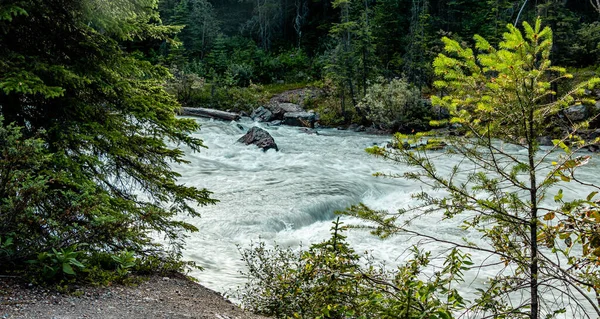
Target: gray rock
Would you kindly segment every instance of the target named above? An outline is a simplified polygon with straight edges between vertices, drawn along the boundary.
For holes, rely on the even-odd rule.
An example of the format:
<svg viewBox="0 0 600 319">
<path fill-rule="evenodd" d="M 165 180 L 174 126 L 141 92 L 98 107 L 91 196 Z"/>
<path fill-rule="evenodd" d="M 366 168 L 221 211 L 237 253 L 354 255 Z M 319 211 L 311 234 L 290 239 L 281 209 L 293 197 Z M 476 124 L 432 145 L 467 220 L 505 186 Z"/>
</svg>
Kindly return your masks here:
<svg viewBox="0 0 600 319">
<path fill-rule="evenodd" d="M 295 112 L 305 112 L 305 110 L 300 106 L 296 104 L 292 103 L 278 103 L 270 106 L 269 108 L 271 111 L 273 115 L 273 119 L 279 120 L 283 120 L 286 113 Z"/>
<path fill-rule="evenodd" d="M 564 111 L 565 114 L 569 120 L 574 121 L 580 121 L 586 118 L 587 116 L 587 110 L 585 106 L 583 105 L 576 105 L 570 107 Z"/>
<path fill-rule="evenodd" d="M 255 121 L 262 122 L 267 122 L 271 120 L 273 116 L 272 112 L 262 106 L 260 106 L 253 111 L 250 117 Z"/>
<path fill-rule="evenodd" d="M 305 111 L 300 105 L 292 103 L 280 103 L 278 106 L 286 112 L 303 112 Z"/>
<path fill-rule="evenodd" d="M 374 126 L 370 126 L 365 129 L 365 133 L 370 134 L 383 135 L 388 134 L 391 132 L 383 130 L 378 128 Z"/>
<path fill-rule="evenodd" d="M 347 128 L 348 130 L 355 131 L 359 128 L 359 125 L 355 123 L 350 124 Z"/>
<path fill-rule="evenodd" d="M 431 108 L 434 118 L 438 119 L 438 120 L 451 118 L 450 117 L 450 113 L 448 109 L 444 107 L 437 105 L 432 105 Z M 428 102 L 429 100 L 429 104 L 431 104 L 431 100 L 427 99 Z"/>
<path fill-rule="evenodd" d="M 595 107 L 597 111 L 600 111 L 600 100 L 597 100 L 595 104 Z"/>
<path fill-rule="evenodd" d="M 282 124 L 293 126 L 309 127 L 313 128 L 316 120 L 316 116 L 315 113 L 307 112 L 289 112 L 284 114 L 284 116 Z"/>
<path fill-rule="evenodd" d="M 278 152 L 278 147 L 271 135 L 266 131 L 258 127 L 252 127 L 245 135 L 241 137 L 238 141 L 247 145 L 253 144 L 266 151 L 273 148 Z"/>
<path fill-rule="evenodd" d="M 594 140 L 599 137 L 600 137 L 600 129 L 595 129 L 597 130 L 589 131 L 586 138 L 589 140 Z"/>
<path fill-rule="evenodd" d="M 538 143 L 543 146 L 553 146 L 552 138 L 551 138 L 548 136 L 542 136 L 537 138 Z"/>
<path fill-rule="evenodd" d="M 600 152 L 600 145 L 598 144 L 592 144 L 587 146 L 587 150 L 591 152 L 596 153 Z"/>
</svg>

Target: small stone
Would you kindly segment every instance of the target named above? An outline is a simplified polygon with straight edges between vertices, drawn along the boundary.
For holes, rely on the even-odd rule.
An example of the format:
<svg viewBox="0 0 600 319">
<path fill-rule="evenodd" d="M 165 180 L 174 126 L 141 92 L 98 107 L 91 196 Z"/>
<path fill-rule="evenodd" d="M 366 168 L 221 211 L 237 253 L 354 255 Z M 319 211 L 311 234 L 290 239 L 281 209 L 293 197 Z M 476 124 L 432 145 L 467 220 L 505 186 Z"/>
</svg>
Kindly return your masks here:
<svg viewBox="0 0 600 319">
<path fill-rule="evenodd" d="M 171 279 L 168 277 L 163 277 L 162 280 L 167 281 Z"/>
</svg>

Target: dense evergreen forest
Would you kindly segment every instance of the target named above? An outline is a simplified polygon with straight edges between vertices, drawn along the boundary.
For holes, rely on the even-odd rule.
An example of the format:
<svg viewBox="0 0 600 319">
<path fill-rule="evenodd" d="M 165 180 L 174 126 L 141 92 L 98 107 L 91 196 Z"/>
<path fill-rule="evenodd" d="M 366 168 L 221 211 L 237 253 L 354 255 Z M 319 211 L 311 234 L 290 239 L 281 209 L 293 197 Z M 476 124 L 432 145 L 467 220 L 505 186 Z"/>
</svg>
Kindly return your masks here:
<svg viewBox="0 0 600 319">
<path fill-rule="evenodd" d="M 472 44 L 474 35 L 479 34 L 496 46 L 509 24 L 518 24 L 539 17 L 554 30 L 553 63 L 573 68 L 585 77 L 586 71 L 595 71 L 600 61 L 600 9 L 596 0 L 541 0 L 533 1 L 487 0 L 483 1 L 467 0 L 318 0 L 258 0 L 254 1 L 164 0 L 159 3 L 161 18 L 165 24 L 185 25 L 177 37 L 183 46 L 166 42 L 143 48 L 156 61 L 172 67 L 181 80 L 177 91 L 181 103 L 192 105 L 202 104 L 225 109 L 240 110 L 253 108 L 262 103 L 260 92 L 266 90 L 273 93 L 284 88 L 281 84 L 316 85 L 326 89 L 330 96 L 315 103 L 322 115 L 322 123 L 329 125 L 353 121 L 366 123 L 379 122 L 372 116 L 368 120 L 369 107 L 359 105 L 372 86 L 397 78 L 405 80 L 425 97 L 432 93 L 433 72 L 432 61 L 443 48 L 441 37 L 446 36 L 464 44 Z M 416 117 L 428 116 L 421 111 Z M 250 87 L 244 91 L 238 87 Z"/>
</svg>

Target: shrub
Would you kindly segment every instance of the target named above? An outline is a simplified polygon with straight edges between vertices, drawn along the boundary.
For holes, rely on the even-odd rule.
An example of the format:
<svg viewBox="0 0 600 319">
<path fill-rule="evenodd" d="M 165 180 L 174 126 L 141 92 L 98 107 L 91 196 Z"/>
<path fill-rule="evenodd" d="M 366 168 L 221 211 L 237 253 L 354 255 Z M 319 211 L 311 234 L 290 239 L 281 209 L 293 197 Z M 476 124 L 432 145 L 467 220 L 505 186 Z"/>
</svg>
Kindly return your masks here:
<svg viewBox="0 0 600 319">
<path fill-rule="evenodd" d="M 412 86 L 405 79 L 394 79 L 388 82 L 381 79 L 368 87 L 366 95 L 360 103 L 359 107 L 366 115 L 367 119 L 384 129 L 395 131 L 419 131 L 428 129 L 428 122 L 432 113 L 425 105 L 422 100 L 420 90 Z"/>
<path fill-rule="evenodd" d="M 244 307 L 254 312 L 278 318 L 430 318 L 451 318 L 453 311 L 463 306 L 463 301 L 452 284 L 462 281 L 462 272 L 470 263 L 469 256 L 454 251 L 450 253 L 442 269 L 427 280 L 421 280 L 421 269 L 430 263 L 430 255 L 414 248 L 413 258 L 395 271 L 389 271 L 381 265 L 376 265 L 368 255 L 361 257 L 349 246 L 343 233 L 346 229 L 338 219 L 332 227 L 331 236 L 328 240 L 311 246 L 308 250 L 298 252 L 278 247 L 269 250 L 263 242 L 242 251 L 242 257 L 248 267 L 248 282 L 243 289 L 237 291 L 235 295 L 242 303 Z"/>
<path fill-rule="evenodd" d="M 182 106 L 194 106 L 194 103 L 198 95 L 205 84 L 204 78 L 199 77 L 196 73 L 186 72 L 173 67 L 171 70 L 173 77 L 167 82 L 165 87 L 166 91 L 173 95 Z"/>
</svg>

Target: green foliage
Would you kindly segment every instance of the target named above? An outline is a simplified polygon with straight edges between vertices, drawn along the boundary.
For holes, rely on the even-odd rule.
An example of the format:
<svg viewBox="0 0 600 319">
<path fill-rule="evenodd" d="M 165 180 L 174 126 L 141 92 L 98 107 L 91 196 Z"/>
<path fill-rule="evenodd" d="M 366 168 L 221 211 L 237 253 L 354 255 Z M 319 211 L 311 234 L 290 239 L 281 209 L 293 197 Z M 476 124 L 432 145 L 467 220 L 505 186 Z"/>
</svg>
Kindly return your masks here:
<svg viewBox="0 0 600 319">
<path fill-rule="evenodd" d="M 171 170 L 171 163 L 185 163 L 183 151 L 172 146 L 181 143 L 196 151 L 203 147 L 202 141 L 189 135 L 199 128 L 195 121 L 176 119 L 175 112 L 180 106 L 162 87 L 169 74 L 166 69 L 141 60 L 139 52 L 131 53 L 125 50 L 136 39 L 166 39 L 175 29 L 157 25 L 156 1 L 145 0 L 117 1 L 107 8 L 106 1 L 80 0 L 39 1 L 0 4 L 0 13 L 15 7 L 26 14 L 12 15 L 12 19 L 0 19 L 0 31 L 2 35 L 0 89 L 0 238 L 13 237 L 12 254 L 0 264 L 0 270 L 28 268 L 24 261 L 41 259 L 36 265 L 48 265 L 43 272 L 65 278 L 79 272 L 79 262 L 97 252 L 117 255 L 124 250 L 134 252 L 140 258 L 152 256 L 177 264 L 186 231 L 196 231 L 194 225 L 175 219 L 183 215 L 200 216 L 195 206 L 213 203 L 207 190 L 188 187 L 177 183 L 178 174 Z M 164 245 L 154 242 L 155 235 L 164 236 Z"/>
<path fill-rule="evenodd" d="M 193 106 L 197 99 L 198 92 L 202 89 L 205 84 L 205 80 L 201 78 L 195 73 L 188 73 L 184 71 L 180 71 L 175 67 L 170 70 L 173 75 L 173 77 L 166 83 L 165 90 L 174 96 L 182 106 Z"/>
<path fill-rule="evenodd" d="M 396 135 L 395 149 L 369 148 L 369 153 L 408 165 L 411 169 L 399 176 L 425 184 L 427 188 L 412 196 L 421 202 L 417 206 L 400 209 L 398 214 L 365 210 L 351 210 L 349 214 L 375 222 L 372 232 L 383 237 L 402 232 L 443 241 L 458 248 L 478 251 L 496 264 L 493 277 L 485 278 L 487 285 L 479 290 L 479 296 L 467 307 L 482 317 L 523 318 L 552 318 L 569 310 L 573 316 L 591 317 L 590 308 L 596 315 L 600 314 L 595 300 L 588 298 L 585 289 L 600 296 L 598 289 L 597 239 L 595 234 L 597 205 L 592 202 L 598 187 L 578 180 L 575 170 L 589 161 L 589 156 L 579 156 L 578 150 L 586 144 L 577 134 L 577 130 L 588 127 L 586 122 L 570 123 L 570 133 L 554 141 L 555 146 L 549 150 L 540 148 L 538 138 L 553 128 L 552 118 L 573 104 L 584 102 L 584 89 L 600 84 L 600 79 L 594 78 L 576 85 L 562 95 L 553 90 L 553 83 L 571 77 L 565 69 L 551 65 L 552 31 L 538 19 L 534 26 L 523 23 L 524 33 L 510 24 L 497 50 L 481 36 L 474 37 L 477 53 L 453 40 L 444 37 L 445 52 L 434 60 L 435 74 L 441 78 L 434 85 L 447 94 L 441 97 L 432 97 L 433 103 L 447 108 L 452 116 L 450 122 L 460 125 L 466 132 L 466 136 L 446 138 L 447 154 L 435 156 L 424 147 L 406 147 L 421 144 L 426 135 Z M 483 244 L 466 241 L 452 241 L 425 235 L 409 226 L 413 215 L 436 214 L 442 219 L 461 219 L 463 230 L 472 230 L 482 235 Z M 579 187 L 587 188 L 586 199 L 563 200 L 562 191 L 552 194 L 564 182 L 580 182 Z M 437 169 L 437 165 L 449 160 L 458 162 L 447 176 Z M 564 302 L 545 299 L 553 294 L 560 294 Z M 547 200 L 553 196 L 560 208 L 553 207 Z M 556 162 L 550 163 L 547 159 L 557 157 Z M 480 268 L 492 266 L 485 263 Z"/>
<path fill-rule="evenodd" d="M 323 94 L 318 97 L 314 100 L 309 102 L 315 105 L 316 110 L 320 117 L 320 124 L 327 126 L 335 126 L 350 123 L 351 119 L 355 117 L 355 112 L 351 105 L 351 101 L 340 97 L 342 88 L 337 85 L 335 80 L 326 77 L 324 81 L 318 83 L 317 87 L 322 90 Z"/>
<path fill-rule="evenodd" d="M 12 250 L 11 246 L 13 246 L 13 238 L 11 237 L 5 237 L 4 239 L 0 237 L 0 257 L 9 259 L 13 253 L 14 254 L 13 250 Z"/>
<path fill-rule="evenodd" d="M 170 23 L 184 26 L 179 35 L 186 49 L 187 54 L 194 57 L 204 57 L 206 53 L 219 34 L 219 22 L 216 18 L 212 4 L 206 0 L 179 0 L 179 3 L 175 6 L 173 14 L 169 19 Z"/>
<path fill-rule="evenodd" d="M 289 91 L 301 89 L 308 87 L 312 87 L 314 83 L 300 82 L 294 82 L 290 83 L 278 83 L 268 84 L 263 86 L 265 91 L 269 93 L 270 96 L 274 95 Z"/>
<path fill-rule="evenodd" d="M 600 64 L 600 21 L 596 21 L 591 23 L 584 23 L 577 31 L 577 41 L 572 44 L 572 49 L 571 53 L 575 56 L 571 58 L 577 60 L 579 65 L 596 65 Z"/>
<path fill-rule="evenodd" d="M 125 250 L 116 255 L 110 256 L 117 265 L 116 271 L 119 276 L 125 277 L 136 264 L 135 253 Z"/>
<path fill-rule="evenodd" d="M 64 8 L 68 10 L 56 16 L 69 15 L 75 19 L 84 19 L 87 26 L 96 30 L 100 30 L 112 38 L 120 40 L 150 39 L 163 39 L 168 36 L 181 29 L 180 27 L 159 25 L 155 22 L 160 21 L 158 10 L 158 0 L 115 0 L 111 1 L 99 0 L 86 0 L 82 1 L 73 1 L 56 3 L 59 5 L 65 5 Z M 36 4 L 25 1 L 17 1 L 22 3 L 22 9 L 26 12 L 32 13 L 28 9 L 30 5 Z M 35 16 L 30 14 L 30 17 Z"/>
<path fill-rule="evenodd" d="M 405 132 L 420 131 L 428 129 L 427 119 L 431 117 L 431 111 L 427 109 L 423 102 L 420 90 L 410 85 L 406 80 L 400 79 L 395 79 L 387 82 L 381 80 L 373 84 L 367 89 L 367 93 L 359 105 L 359 107 L 368 119 L 380 127 L 394 132 L 399 131 Z"/>
<path fill-rule="evenodd" d="M 469 256 L 454 250 L 447 257 L 441 270 L 427 280 L 422 279 L 422 270 L 430 264 L 430 254 L 414 248 L 410 259 L 403 265 L 392 271 L 387 270 L 383 265 L 376 265 L 368 255 L 361 257 L 349 246 L 343 233 L 346 229 L 338 219 L 331 228 L 331 237 L 326 241 L 313 245 L 307 250 L 296 251 L 277 247 L 268 250 L 263 242 L 242 251 L 242 257 L 248 267 L 247 275 L 249 280 L 244 289 L 237 292 L 236 296 L 248 310 L 279 318 L 453 318 L 453 312 L 464 307 L 464 301 L 457 292 L 454 285 L 462 281 L 462 273 L 471 264 Z"/>
<path fill-rule="evenodd" d="M 248 87 L 226 86 L 219 87 L 214 84 L 208 84 L 193 93 L 192 101 L 191 105 L 200 106 L 235 112 L 239 112 L 243 111 L 249 113 L 256 108 L 266 104 L 270 95 L 261 85 L 256 85 L 251 83 Z"/>
<path fill-rule="evenodd" d="M 76 276 L 76 271 L 83 271 L 86 267 L 80 260 L 83 255 L 82 251 L 76 251 L 76 247 L 74 246 L 65 249 L 61 249 L 58 251 L 53 248 L 48 252 L 43 252 L 39 254 L 36 260 L 28 261 L 34 265 L 34 273 L 36 270 L 40 273 L 43 280 L 55 280 L 58 278 L 64 278 L 70 276 Z"/>
</svg>

